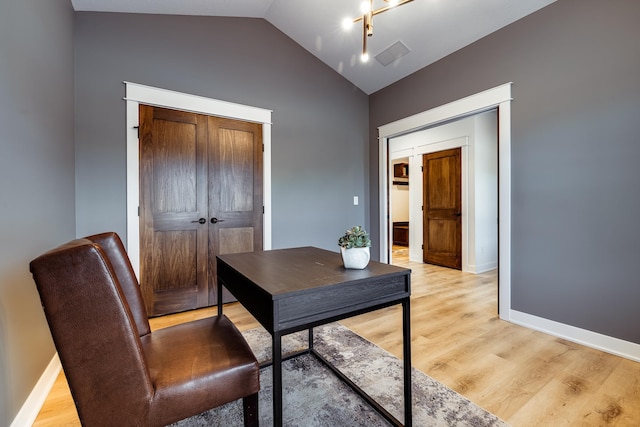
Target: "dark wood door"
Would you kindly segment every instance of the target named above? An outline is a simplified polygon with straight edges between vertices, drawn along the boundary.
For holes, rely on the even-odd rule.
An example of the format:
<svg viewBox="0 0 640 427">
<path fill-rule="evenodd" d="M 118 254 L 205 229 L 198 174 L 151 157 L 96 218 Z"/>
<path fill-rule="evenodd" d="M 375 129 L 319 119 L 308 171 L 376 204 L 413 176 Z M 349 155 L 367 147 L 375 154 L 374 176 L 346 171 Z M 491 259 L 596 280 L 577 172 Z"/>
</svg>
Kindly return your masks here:
<svg viewBox="0 0 640 427">
<path fill-rule="evenodd" d="M 424 220 L 423 231 L 423 259 L 425 263 L 434 264 L 461 270 L 462 261 L 461 192 L 461 149 L 457 148 L 423 155 L 423 216 Z"/>
<path fill-rule="evenodd" d="M 240 122 L 192 113 L 140 105 L 140 281 L 148 315 L 155 316 L 217 304 L 215 258 L 217 254 L 262 249 L 262 132 L 260 124 Z"/>
<path fill-rule="evenodd" d="M 209 213 L 209 299 L 212 304 L 217 304 L 217 292 L 216 255 L 246 252 L 263 249 L 263 203 L 262 126 L 259 124 L 213 117 L 209 117 L 209 183 L 208 187 Z M 225 289 L 223 297 L 224 303 L 234 299 Z"/>
</svg>

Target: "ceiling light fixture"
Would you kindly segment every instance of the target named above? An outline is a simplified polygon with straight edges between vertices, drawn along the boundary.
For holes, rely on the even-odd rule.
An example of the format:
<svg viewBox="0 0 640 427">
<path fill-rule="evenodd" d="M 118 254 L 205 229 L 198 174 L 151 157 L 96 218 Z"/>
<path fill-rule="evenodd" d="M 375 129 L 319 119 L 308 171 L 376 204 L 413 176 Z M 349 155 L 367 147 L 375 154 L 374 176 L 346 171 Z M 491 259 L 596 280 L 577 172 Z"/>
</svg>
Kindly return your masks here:
<svg viewBox="0 0 640 427">
<path fill-rule="evenodd" d="M 367 49 L 367 38 L 373 36 L 373 16 L 377 15 L 397 7 L 413 1 L 414 0 L 383 0 L 390 5 L 374 10 L 373 7 L 373 0 L 365 0 L 362 4 L 361 10 L 363 14 L 352 20 L 348 19 L 342 24 L 346 28 L 355 22 L 363 21 L 363 39 L 362 54 L 361 58 L 362 62 L 368 61 L 369 57 Z"/>
</svg>

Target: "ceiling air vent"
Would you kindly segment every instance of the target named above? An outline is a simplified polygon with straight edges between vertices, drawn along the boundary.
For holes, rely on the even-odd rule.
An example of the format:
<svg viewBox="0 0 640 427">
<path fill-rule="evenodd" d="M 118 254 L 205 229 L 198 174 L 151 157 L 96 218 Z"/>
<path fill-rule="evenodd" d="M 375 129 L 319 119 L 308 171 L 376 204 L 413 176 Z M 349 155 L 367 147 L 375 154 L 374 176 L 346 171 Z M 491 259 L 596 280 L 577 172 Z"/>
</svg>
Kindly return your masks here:
<svg viewBox="0 0 640 427">
<path fill-rule="evenodd" d="M 410 52 L 409 48 L 399 40 L 389 47 L 374 57 L 376 60 L 384 66 L 388 66 L 398 59 Z"/>
</svg>

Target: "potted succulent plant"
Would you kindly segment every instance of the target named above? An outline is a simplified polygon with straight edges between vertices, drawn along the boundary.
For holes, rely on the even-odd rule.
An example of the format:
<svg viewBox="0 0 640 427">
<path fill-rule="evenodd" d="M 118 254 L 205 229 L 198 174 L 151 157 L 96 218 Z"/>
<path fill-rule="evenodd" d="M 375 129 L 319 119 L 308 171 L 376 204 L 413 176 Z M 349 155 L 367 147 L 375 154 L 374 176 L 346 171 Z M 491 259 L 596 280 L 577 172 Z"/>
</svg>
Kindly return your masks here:
<svg viewBox="0 0 640 427">
<path fill-rule="evenodd" d="M 370 250 L 371 242 L 368 233 L 360 226 L 355 226 L 350 229 L 346 230 L 344 235 L 339 238 L 338 243 L 341 249 L 341 253 L 345 269 L 363 269 L 367 266 L 370 259 Z"/>
</svg>

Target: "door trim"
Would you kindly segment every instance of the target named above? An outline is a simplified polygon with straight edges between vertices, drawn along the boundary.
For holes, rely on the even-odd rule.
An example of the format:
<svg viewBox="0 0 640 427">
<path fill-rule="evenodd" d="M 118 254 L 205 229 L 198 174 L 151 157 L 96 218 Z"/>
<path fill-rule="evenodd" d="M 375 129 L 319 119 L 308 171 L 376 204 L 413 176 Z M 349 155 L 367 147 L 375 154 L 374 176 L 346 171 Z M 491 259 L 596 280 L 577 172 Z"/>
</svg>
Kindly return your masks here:
<svg viewBox="0 0 640 427">
<path fill-rule="evenodd" d="M 139 205 L 139 153 L 138 146 L 139 104 L 143 104 L 251 122 L 261 123 L 263 131 L 263 202 L 264 206 L 263 227 L 263 250 L 271 250 L 272 240 L 271 220 L 272 222 L 271 196 L 271 110 L 223 101 L 124 81 L 126 92 L 126 118 L 127 140 L 126 158 L 127 196 L 127 251 L 135 273 L 139 278 L 140 256 L 140 238 L 139 234 L 140 226 L 138 213 Z"/>
<path fill-rule="evenodd" d="M 380 260 L 387 263 L 389 259 L 389 238 L 391 231 L 388 216 L 388 202 L 389 182 L 387 173 L 388 165 L 388 143 L 390 138 L 395 137 L 446 122 L 496 108 L 498 112 L 498 188 L 498 215 L 499 281 L 498 304 L 500 318 L 510 321 L 511 305 L 511 196 L 511 90 L 511 82 L 396 121 L 379 127 L 379 188 Z"/>
</svg>

